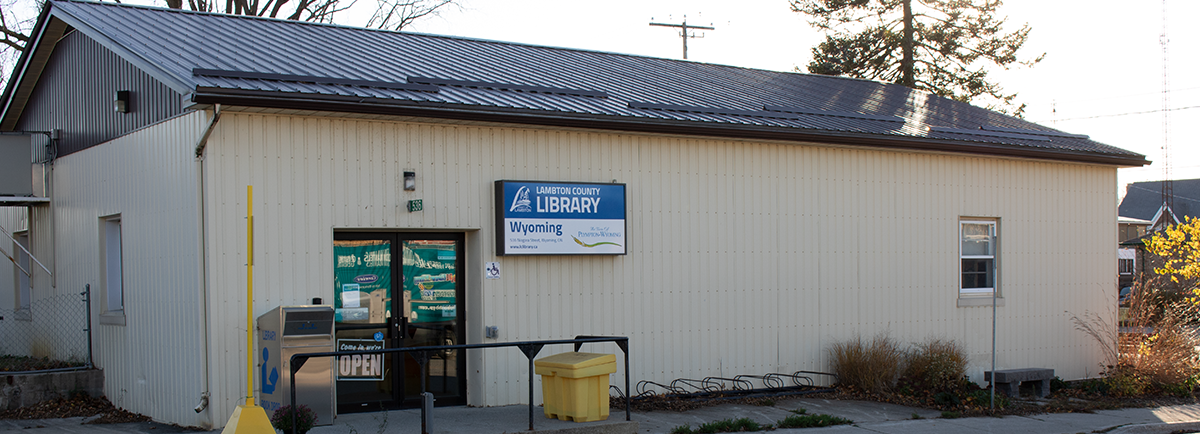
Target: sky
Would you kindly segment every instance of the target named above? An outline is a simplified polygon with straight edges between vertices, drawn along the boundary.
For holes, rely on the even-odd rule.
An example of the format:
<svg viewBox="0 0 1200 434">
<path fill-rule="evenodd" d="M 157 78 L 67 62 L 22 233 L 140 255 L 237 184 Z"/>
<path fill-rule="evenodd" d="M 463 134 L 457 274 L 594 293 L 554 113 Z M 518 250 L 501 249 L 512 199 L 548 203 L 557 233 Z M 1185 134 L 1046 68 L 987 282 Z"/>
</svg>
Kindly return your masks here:
<svg viewBox="0 0 1200 434">
<path fill-rule="evenodd" d="M 1200 2 L 1189 0 L 1138 2 L 1102 0 L 1008 0 L 999 11 L 1009 19 L 1005 30 L 1014 30 L 1027 23 L 1034 29 L 1022 51 L 1029 58 L 1045 52 L 1045 59 L 1034 67 L 992 68 L 991 76 L 1008 91 L 1018 93 L 1017 102 L 1027 104 L 1025 119 L 1075 134 L 1087 134 L 1094 140 L 1146 155 L 1153 163 L 1145 167 L 1118 169 L 1119 194 L 1123 195 L 1126 183 L 1164 179 L 1164 162 L 1169 163 L 1171 179 L 1200 178 L 1200 76 L 1200 27 L 1187 20 L 1200 15 Z M 678 29 L 648 26 L 650 22 L 687 23 L 715 27 L 688 41 L 688 59 L 694 61 L 790 72 L 809 63 L 812 47 L 823 39 L 823 35 L 808 25 L 805 15 L 792 12 L 786 0 L 715 1 L 711 0 L 610 0 L 602 3 L 554 0 L 463 0 L 463 6 L 413 24 L 409 31 L 680 59 L 682 48 Z M 1164 6 L 1167 12 L 1169 127 L 1170 158 L 1163 159 L 1163 52 Z"/>
</svg>

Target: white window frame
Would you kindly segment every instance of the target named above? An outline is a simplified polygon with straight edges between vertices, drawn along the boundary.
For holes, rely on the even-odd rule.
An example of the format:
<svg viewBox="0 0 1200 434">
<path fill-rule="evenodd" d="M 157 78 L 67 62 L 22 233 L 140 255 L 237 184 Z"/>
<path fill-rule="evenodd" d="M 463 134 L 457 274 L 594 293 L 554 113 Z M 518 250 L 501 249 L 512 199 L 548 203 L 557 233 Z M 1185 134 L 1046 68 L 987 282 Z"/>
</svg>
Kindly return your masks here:
<svg viewBox="0 0 1200 434">
<path fill-rule="evenodd" d="M 993 218 L 970 218 L 964 217 L 959 219 L 958 232 L 956 239 L 958 247 L 958 272 L 956 277 L 959 297 L 958 305 L 962 307 L 991 305 L 992 295 L 995 294 L 997 299 L 997 305 L 1003 305 L 1000 274 L 1000 242 L 999 219 Z M 991 259 L 992 287 L 988 288 L 963 288 L 963 261 L 967 259 Z M 965 234 L 964 229 L 966 225 L 989 225 L 990 231 L 991 255 L 964 255 L 962 248 Z"/>
<path fill-rule="evenodd" d="M 1118 249 L 1118 275 L 1132 275 L 1136 273 L 1137 265 L 1135 249 Z M 1122 262 L 1127 261 L 1129 266 L 1127 270 L 1122 270 Z"/>
<path fill-rule="evenodd" d="M 30 248 L 29 231 L 21 231 L 13 233 L 14 274 L 14 319 L 28 321 L 32 320 L 31 310 L 33 281 L 32 276 L 25 273 L 32 273 L 32 262 L 29 255 L 25 250 Z"/>
<path fill-rule="evenodd" d="M 1118 258 L 1118 269 L 1120 275 L 1133 275 L 1136 265 L 1135 259 L 1129 258 Z M 1123 263 L 1128 264 L 1127 269 L 1123 269 L 1122 265 Z"/>
<path fill-rule="evenodd" d="M 102 310 L 100 317 L 100 324 L 121 325 L 126 325 L 125 306 L 124 302 L 125 284 L 123 269 L 123 232 L 121 214 L 100 217 L 100 274 Z"/>
</svg>

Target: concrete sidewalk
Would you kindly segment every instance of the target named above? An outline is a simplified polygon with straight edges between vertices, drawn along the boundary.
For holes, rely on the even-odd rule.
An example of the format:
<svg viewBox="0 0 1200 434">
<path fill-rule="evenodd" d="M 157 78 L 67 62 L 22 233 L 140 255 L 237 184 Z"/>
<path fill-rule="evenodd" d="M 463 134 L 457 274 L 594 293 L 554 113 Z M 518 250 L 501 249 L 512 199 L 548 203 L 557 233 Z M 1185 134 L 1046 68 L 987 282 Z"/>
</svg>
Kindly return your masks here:
<svg viewBox="0 0 1200 434">
<path fill-rule="evenodd" d="M 748 417 L 762 423 L 775 423 L 791 414 L 790 410 L 804 408 L 810 414 L 827 414 L 853 420 L 855 424 L 813 429 L 780 429 L 776 433 L 821 432 L 858 433 L 1097 433 L 1134 434 L 1200 432 L 1200 404 L 1138 409 L 1107 410 L 1090 413 L 1043 414 L 1030 416 L 982 417 L 954 419 L 942 419 L 938 411 L 871 402 L 810 399 L 780 400 L 774 407 L 735 405 L 723 405 L 684 412 L 650 412 L 634 413 L 632 422 L 624 421 L 624 411 L 614 410 L 606 422 L 576 423 L 544 418 L 541 407 L 535 407 L 535 432 L 561 434 L 661 434 L 686 424 L 696 429 L 700 424 L 728 418 Z M 506 406 L 485 408 L 443 407 L 434 409 L 432 433 L 511 433 L 528 432 L 528 406 Z M 188 432 L 175 427 L 153 423 L 140 423 L 101 425 L 81 425 L 83 418 L 27 421 L 0 420 L 0 432 L 15 431 L 32 434 L 91 433 L 173 433 Z M 420 410 L 401 410 L 387 412 L 340 415 L 334 425 L 319 427 L 309 432 L 313 434 L 350 433 L 420 433 Z"/>
</svg>

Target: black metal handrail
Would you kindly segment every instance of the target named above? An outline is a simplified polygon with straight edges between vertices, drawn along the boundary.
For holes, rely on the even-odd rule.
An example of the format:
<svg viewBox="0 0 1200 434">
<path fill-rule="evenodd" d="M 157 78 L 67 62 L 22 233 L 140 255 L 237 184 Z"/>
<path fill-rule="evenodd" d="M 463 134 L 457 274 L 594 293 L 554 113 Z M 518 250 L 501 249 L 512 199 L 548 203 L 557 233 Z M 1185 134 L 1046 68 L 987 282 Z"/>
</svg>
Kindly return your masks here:
<svg viewBox="0 0 1200 434">
<path fill-rule="evenodd" d="M 293 354 L 290 359 L 289 376 L 290 393 L 289 404 L 291 409 L 292 433 L 296 434 L 296 375 L 306 361 L 311 358 L 359 355 L 414 353 L 414 357 L 421 366 L 422 392 L 425 393 L 425 363 L 429 358 L 429 353 L 449 350 L 518 347 L 528 359 L 529 375 L 529 431 L 534 430 L 534 359 L 545 345 L 574 344 L 574 351 L 578 352 L 584 343 L 614 342 L 624 352 L 625 372 L 626 421 L 631 421 L 631 415 L 628 337 L 582 336 L 576 336 L 576 339 L 529 341 L 433 346 L 406 347 L 371 350 L 341 351 Z M 426 433 L 426 427 L 422 426 L 422 432 Z M 422 424 L 427 419 L 422 415 Z"/>
</svg>

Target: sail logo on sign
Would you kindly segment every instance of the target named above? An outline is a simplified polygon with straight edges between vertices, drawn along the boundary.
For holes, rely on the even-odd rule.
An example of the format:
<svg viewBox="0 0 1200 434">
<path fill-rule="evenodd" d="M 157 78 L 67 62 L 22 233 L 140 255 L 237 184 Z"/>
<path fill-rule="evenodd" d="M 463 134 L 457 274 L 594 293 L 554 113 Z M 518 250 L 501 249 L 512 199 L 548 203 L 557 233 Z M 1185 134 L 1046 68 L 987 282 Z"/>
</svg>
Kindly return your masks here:
<svg viewBox="0 0 1200 434">
<path fill-rule="evenodd" d="M 509 211 L 512 212 L 532 212 L 531 203 L 529 196 L 530 192 L 526 186 L 521 186 L 515 194 L 512 205 Z"/>
</svg>

